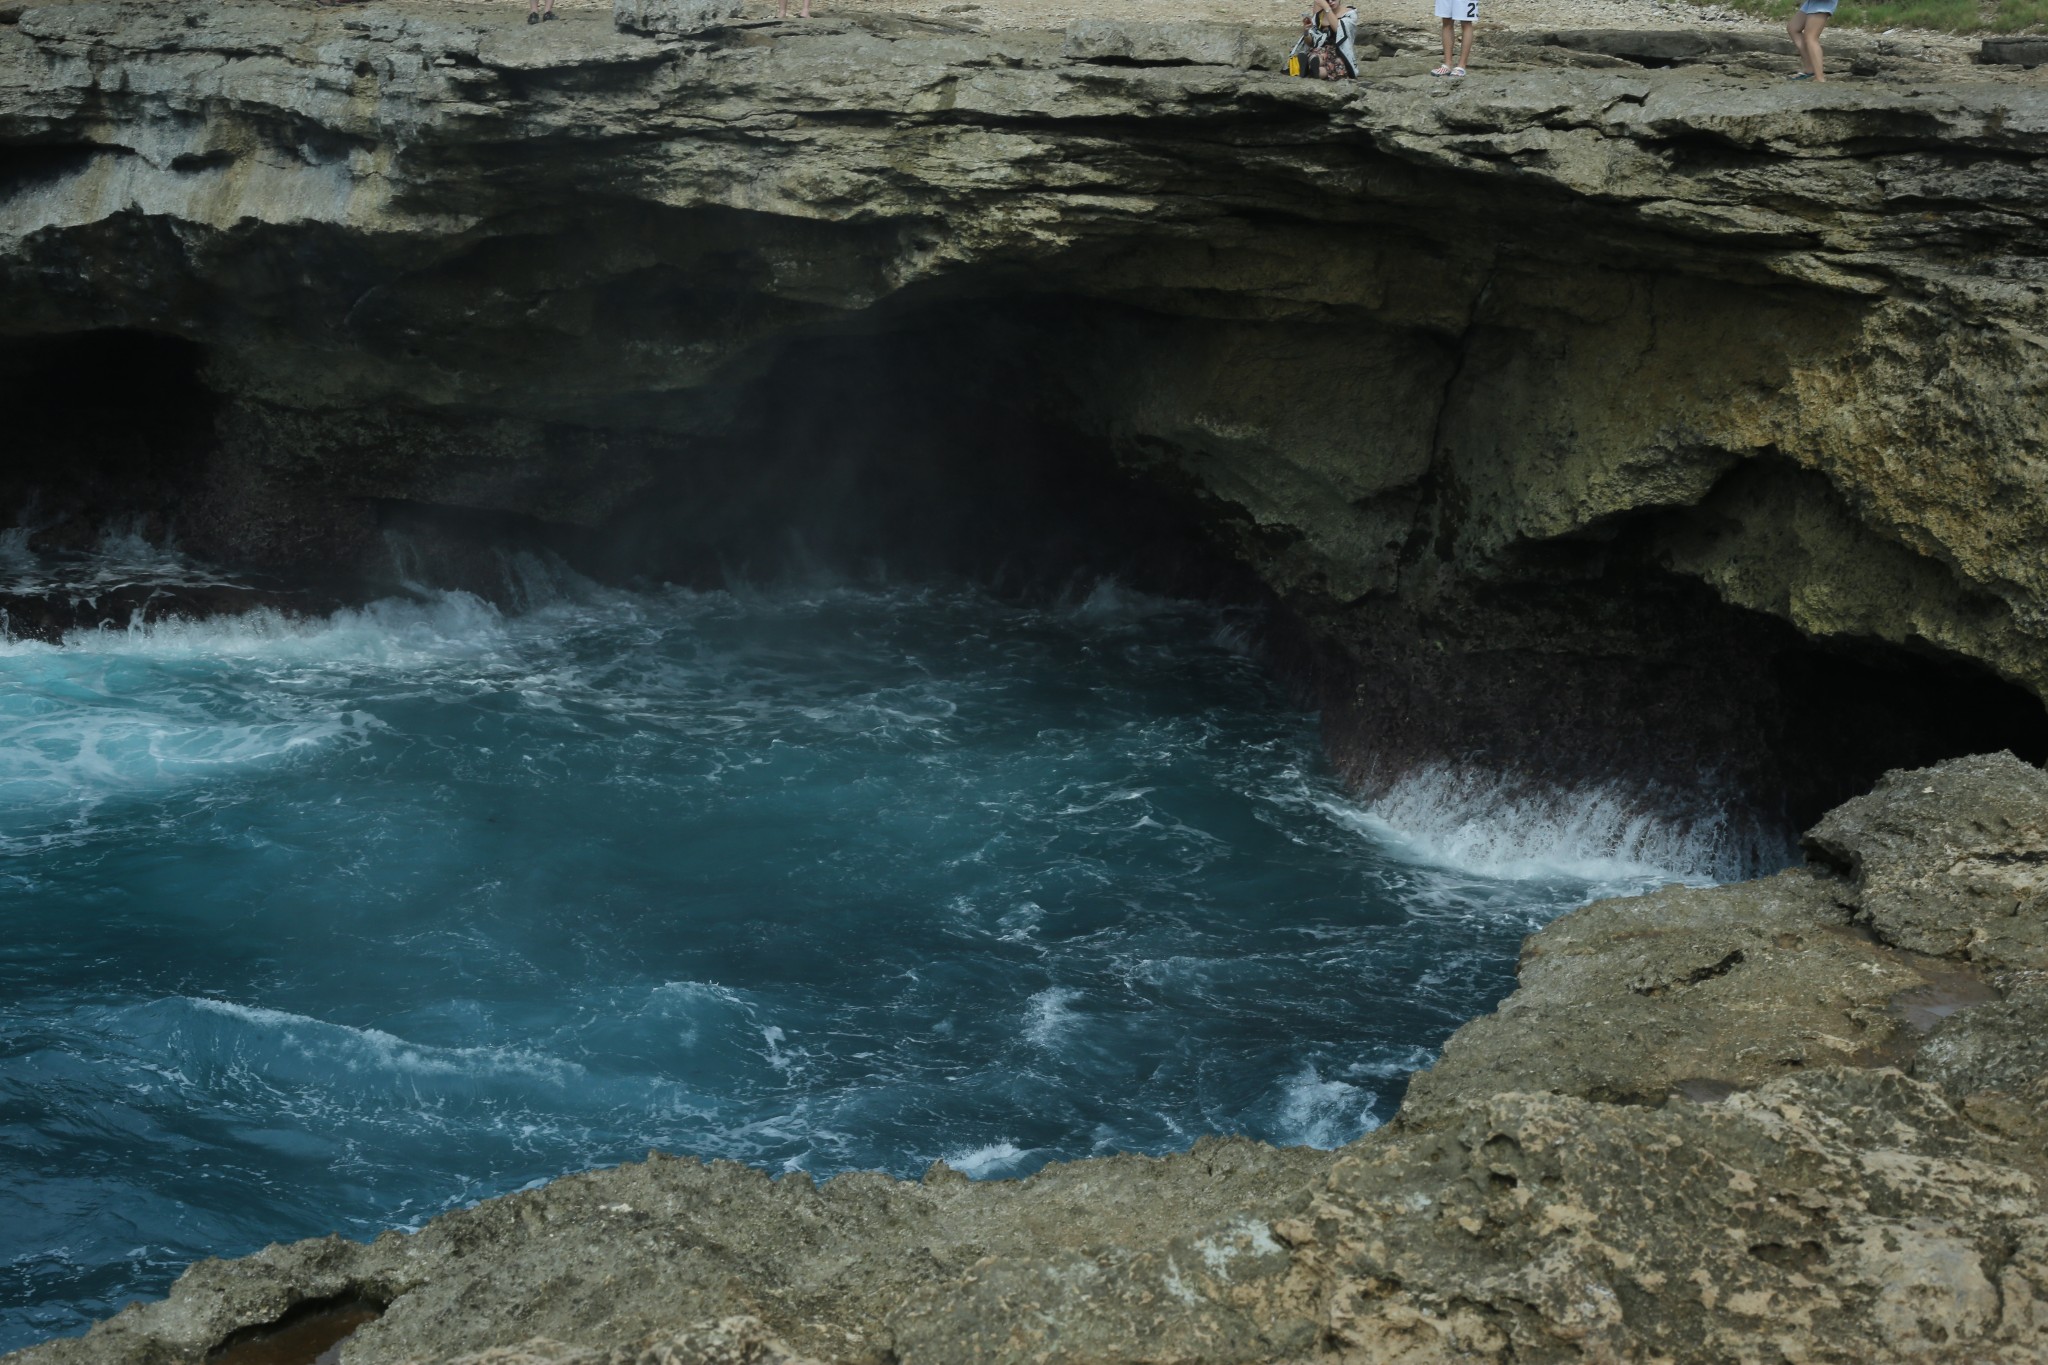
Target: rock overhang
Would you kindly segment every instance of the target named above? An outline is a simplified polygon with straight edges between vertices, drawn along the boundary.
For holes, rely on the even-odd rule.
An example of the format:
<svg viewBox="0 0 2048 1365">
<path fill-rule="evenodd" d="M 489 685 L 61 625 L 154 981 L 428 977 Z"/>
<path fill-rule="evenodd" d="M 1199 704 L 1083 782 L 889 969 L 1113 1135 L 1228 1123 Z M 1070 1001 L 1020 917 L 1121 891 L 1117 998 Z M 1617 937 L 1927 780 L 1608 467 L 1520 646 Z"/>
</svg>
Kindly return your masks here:
<svg viewBox="0 0 2048 1365">
<path fill-rule="evenodd" d="M 1498 68 L 1451 87 L 1401 65 L 1408 35 L 1372 29 L 1362 86 L 1286 79 L 1243 31 L 1106 24 L 1054 35 L 885 18 L 781 27 L 705 12 L 646 37 L 591 11 L 531 30 L 456 4 L 297 9 L 242 2 L 203 8 L 105 3 L 32 6 L 0 34 L 0 136 L 16 169 L 0 202 L 0 295 L 16 335 L 124 327 L 194 341 L 223 406 L 215 467 L 192 497 L 190 544 L 230 560 L 343 562 L 380 552 L 372 502 L 491 512 L 593 529 L 646 503 L 650 482 L 747 438 L 761 383 L 808 349 L 935 326 L 945 316 L 1033 312 L 1028 370 L 1102 459 L 1191 490 L 1235 526 L 1229 547 L 1326 638 L 1357 637 L 1349 603 L 1483 618 L 1437 597 L 1649 571 L 1676 575 L 1822 642 L 1934 649 L 2041 692 L 2042 563 L 2027 459 L 2044 441 L 2040 251 L 2048 88 L 1877 57 L 1878 79 L 1812 90 L 1760 77 L 1769 44 L 1545 32 L 1501 43 Z M 1340 423 L 1305 421 L 1300 377 L 1322 353 L 1345 356 L 1359 389 Z M 958 335 L 989 375 L 1013 359 L 978 325 Z"/>
</svg>

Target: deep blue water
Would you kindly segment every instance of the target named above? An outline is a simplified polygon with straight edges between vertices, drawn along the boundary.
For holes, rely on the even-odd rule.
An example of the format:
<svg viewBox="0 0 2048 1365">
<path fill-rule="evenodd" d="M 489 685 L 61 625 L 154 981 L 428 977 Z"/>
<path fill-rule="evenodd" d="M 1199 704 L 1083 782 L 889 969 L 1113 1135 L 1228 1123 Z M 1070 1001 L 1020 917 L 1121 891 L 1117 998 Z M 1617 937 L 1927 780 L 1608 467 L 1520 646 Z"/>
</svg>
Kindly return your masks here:
<svg viewBox="0 0 2048 1365">
<path fill-rule="evenodd" d="M 939 1157 L 984 1178 L 1114 1149 L 1175 1150 L 1212 1131 L 1328 1146 L 1355 1139 L 1392 1113 L 1405 1075 L 1508 989 L 1520 937 L 1595 892 L 1716 870 L 1692 844 L 1584 800 L 1572 812 L 1493 811 L 1468 779 L 1419 784 L 1375 812 L 1351 805 L 1319 760 L 1313 718 L 1288 707 L 1222 613 L 1101 588 L 1066 607 L 1025 610 L 967 589 L 820 587 L 757 593 L 611 593 L 525 565 L 535 609 L 508 616 L 461 594 L 430 594 L 310 623 L 260 617 L 0 647 L 0 1350 L 79 1328 L 131 1298 L 159 1294 L 190 1259 L 335 1230 L 363 1236 L 565 1171 L 671 1149 L 823 1174 L 868 1166 L 911 1175 Z"/>
</svg>

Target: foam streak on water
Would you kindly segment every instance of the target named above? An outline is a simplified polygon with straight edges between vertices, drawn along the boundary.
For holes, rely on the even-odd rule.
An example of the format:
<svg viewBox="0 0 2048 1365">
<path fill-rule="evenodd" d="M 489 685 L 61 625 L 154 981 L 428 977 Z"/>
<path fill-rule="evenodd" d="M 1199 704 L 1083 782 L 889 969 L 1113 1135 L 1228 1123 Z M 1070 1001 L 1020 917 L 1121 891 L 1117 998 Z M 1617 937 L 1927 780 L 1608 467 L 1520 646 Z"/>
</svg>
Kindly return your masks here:
<svg viewBox="0 0 2048 1365">
<path fill-rule="evenodd" d="M 165 1285 L 189 1259 L 337 1229 L 362 1236 L 560 1172 L 664 1148 L 822 1173 L 870 1166 L 910 1174 L 941 1157 L 975 1177 L 1016 1176 L 1058 1157 L 1183 1147 L 1210 1131 L 1335 1146 L 1388 1117 L 1409 1071 L 1507 989 L 1520 936 L 1593 892 L 1724 870 L 1694 848 L 1591 823 L 1560 845 L 1471 837 L 1463 807 L 1348 802 L 1321 767 L 1311 718 L 1286 709 L 1218 614 L 1104 587 L 1065 609 L 1021 610 L 961 589 L 616 594 L 526 564 L 527 613 L 510 617 L 461 593 L 387 602 L 308 623 L 265 614 L 0 649 L 0 1350 L 65 1330 Z"/>
</svg>

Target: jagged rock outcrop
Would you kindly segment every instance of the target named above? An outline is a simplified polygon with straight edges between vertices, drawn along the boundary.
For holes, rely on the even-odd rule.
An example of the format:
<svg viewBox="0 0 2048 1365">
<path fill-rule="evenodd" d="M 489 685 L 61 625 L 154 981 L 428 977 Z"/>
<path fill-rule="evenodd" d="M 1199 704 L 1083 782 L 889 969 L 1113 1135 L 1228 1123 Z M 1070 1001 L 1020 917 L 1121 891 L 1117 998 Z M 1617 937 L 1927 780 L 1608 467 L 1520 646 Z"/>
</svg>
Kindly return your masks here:
<svg viewBox="0 0 2048 1365">
<path fill-rule="evenodd" d="M 1449 756 L 1567 781 L 1619 774 L 1680 794 L 1707 782 L 1807 820 L 1895 764 L 2041 738 L 2007 717 L 1972 734 L 1921 731 L 1987 712 L 1989 693 L 1928 705 L 1922 659 L 1965 660 L 2037 696 L 2048 686 L 2040 457 L 2048 438 L 2042 77 L 2010 68 L 1932 67 L 1844 38 L 1862 82 L 1809 89 L 1778 82 L 1777 41 L 1510 35 L 1456 88 L 1419 75 L 1413 33 L 1368 32 L 1366 86 L 1291 81 L 1272 70 L 1288 35 L 1102 24 L 1066 35 L 882 19 L 781 27 L 700 16 L 652 38 L 585 11 L 533 29 L 488 11 L 424 2 L 354 7 L 99 2 L 11 8 L 0 35 L 0 305 L 25 447 L 42 456 L 0 476 L 0 498 L 38 503 L 61 540 L 66 497 L 100 517 L 138 480 L 92 478 L 63 457 L 92 400 L 49 408 L 51 338 L 113 337 L 200 401 L 150 408 L 104 443 L 148 467 L 146 506 L 198 550 L 233 563 L 342 570 L 375 562 L 393 509 L 448 509 L 557 531 L 628 571 L 688 576 L 756 541 L 764 505 L 816 489 L 814 520 L 844 531 L 843 466 L 913 483 L 937 467 L 1020 470 L 1059 447 L 1195 497 L 1204 523 L 1340 661 L 1324 696 L 1363 780 Z M 1883 660 L 1895 699 L 1851 723 L 1812 703 L 1812 640 Z M 948 515 L 903 509 L 849 553 L 880 554 Z M 1902 738 L 1837 773 L 1865 735 Z"/>
<path fill-rule="evenodd" d="M 1054 1166 L 1025 1181 L 974 1183 L 938 1165 L 919 1183 L 857 1173 L 823 1183 L 659 1156 L 479 1204 L 365 1246 L 332 1238 L 194 1266 L 164 1302 L 131 1309 L 82 1338 L 31 1348 L 9 1365 L 117 1365 L 196 1360 L 222 1339 L 320 1302 L 382 1307 L 342 1346 L 341 1365 L 696 1365 L 700 1362 L 1601 1361 L 2023 1362 L 2040 1359 L 2048 1340 L 2048 976 L 1989 943 L 2038 942 L 2048 909 L 2033 887 L 2037 833 L 2048 825 L 2048 777 L 2004 754 L 1892 775 L 1878 791 L 1835 812 L 1813 834 L 1827 865 L 1754 883 L 1603 902 L 1566 916 L 1530 939 L 1517 993 L 1457 1034 L 1387 1128 L 1332 1153 L 1215 1139 L 1163 1160 L 1126 1156 Z"/>
</svg>

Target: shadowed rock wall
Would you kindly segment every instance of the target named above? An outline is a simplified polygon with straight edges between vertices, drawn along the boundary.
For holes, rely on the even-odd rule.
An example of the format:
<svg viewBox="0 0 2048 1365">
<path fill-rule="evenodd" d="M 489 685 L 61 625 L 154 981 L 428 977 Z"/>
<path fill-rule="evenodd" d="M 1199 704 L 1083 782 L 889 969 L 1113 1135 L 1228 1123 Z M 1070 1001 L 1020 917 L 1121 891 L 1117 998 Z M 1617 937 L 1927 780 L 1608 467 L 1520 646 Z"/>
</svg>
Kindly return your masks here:
<svg viewBox="0 0 2048 1365">
<path fill-rule="evenodd" d="M 990 33 L 905 20 L 713 27 L 646 38 L 583 12 L 531 31 L 469 8 L 54 3 L 0 25 L 0 330 L 16 339 L 146 335 L 184 344 L 213 429 L 174 489 L 87 478 L 78 517 L 148 511 L 203 553 L 240 565 L 343 570 L 376 587 L 390 524 L 524 532 L 602 552 L 615 573 L 704 574 L 797 522 L 854 557 L 1022 562 L 1031 547 L 1169 543 L 1178 564 L 1191 525 L 1249 569 L 1312 643 L 1344 760 L 1368 783 L 1445 760 L 1554 780 L 1620 775 L 1702 809 L 1727 797 L 1803 821 L 1894 764 L 1958 751 L 1948 733 L 1877 744 L 1981 695 L 2022 722 L 1991 737 L 2034 752 L 2033 713 L 1986 678 L 2042 695 L 2048 379 L 2043 86 L 1861 57 L 1870 80 L 1820 91 L 1763 83 L 1755 49 L 1621 56 L 1532 41 L 1455 88 L 1411 76 L 1340 89 L 1243 68 L 1261 49 L 1244 35 Z M 1781 680 L 1817 676 L 1809 642 L 1844 668 L 1903 649 L 1930 681 L 1876 711 L 1872 748 L 1856 771 L 1792 791 L 1815 700 Z M 13 399 L 32 411 L 45 395 L 17 370 Z M 111 401 L 156 405 L 114 379 Z"/>
</svg>

